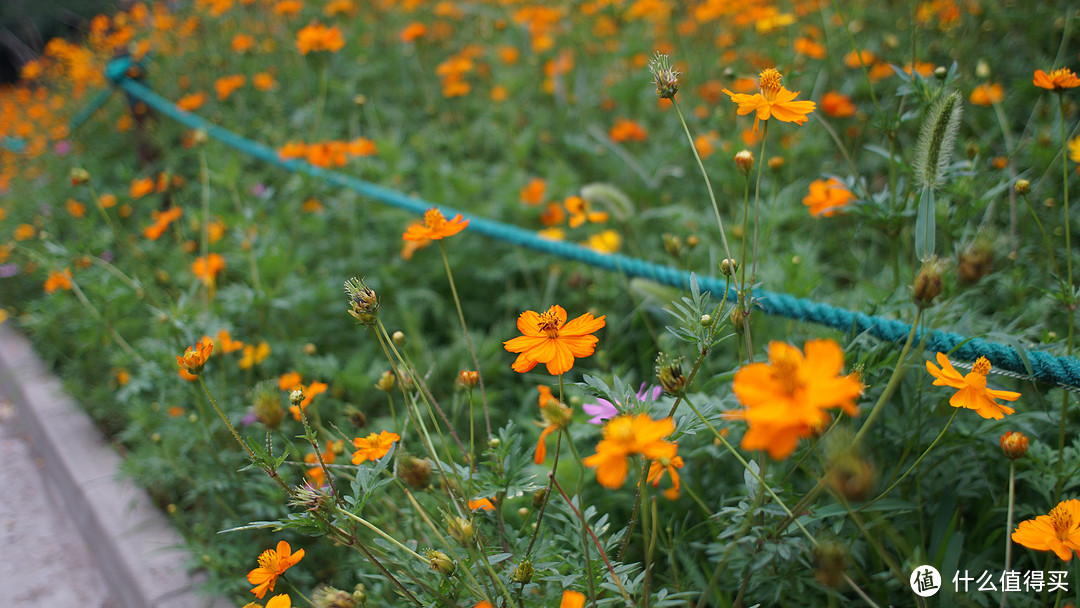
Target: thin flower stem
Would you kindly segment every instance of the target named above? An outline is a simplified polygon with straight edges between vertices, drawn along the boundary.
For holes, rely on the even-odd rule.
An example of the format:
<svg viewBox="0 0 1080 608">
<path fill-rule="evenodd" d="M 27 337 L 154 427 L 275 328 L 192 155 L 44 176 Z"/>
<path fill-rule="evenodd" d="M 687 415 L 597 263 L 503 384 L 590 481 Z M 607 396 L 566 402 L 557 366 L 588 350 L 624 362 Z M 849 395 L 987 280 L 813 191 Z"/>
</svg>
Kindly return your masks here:
<svg viewBox="0 0 1080 608">
<path fill-rule="evenodd" d="M 705 169 L 692 137 L 678 103 L 676 103 L 674 98 L 671 98 L 672 104 L 676 110 L 681 124 L 686 135 L 695 159 L 706 184 L 707 189 L 718 224 L 723 247 L 725 254 L 728 259 L 732 259 L 731 252 L 727 241 L 722 219 L 711 182 Z"/>
<path fill-rule="evenodd" d="M 1013 161 L 1014 151 L 1014 145 L 1011 132 L 1001 104 L 993 100 L 992 105 L 1003 136 L 1008 162 L 1009 184 L 1016 184 L 1016 168 Z M 1016 190 L 1013 186 L 1009 191 L 1010 217 L 1010 226 L 1009 235 L 1011 252 L 1017 252 L 1019 244 L 1017 229 L 1017 213 Z"/>
<path fill-rule="evenodd" d="M 874 504 L 883 498 L 912 472 L 922 461 L 938 443 L 942 439 L 961 408 L 956 408 L 943 429 L 931 444 L 919 457 L 904 474 L 897 479 L 885 490 L 875 498 L 859 507 L 856 511 L 860 511 Z"/>
<path fill-rule="evenodd" d="M 414 557 L 426 565 L 430 560 L 414 551 L 396 539 L 368 521 L 344 509 L 340 509 L 340 513 L 364 526 L 395 546 L 406 553 Z"/>
<path fill-rule="evenodd" d="M 585 472 L 586 468 L 569 432 L 565 427 L 559 430 L 567 435 L 567 442 L 576 463 L 579 469 L 579 473 L 577 479 L 576 496 L 581 500 L 583 496 L 583 485 Z M 592 561 L 589 555 L 589 550 L 586 535 L 587 530 L 583 520 L 581 533 L 582 539 L 582 545 L 584 553 L 584 559 L 586 566 L 586 578 L 589 589 L 589 597 L 595 599 L 596 595 L 594 583 L 594 577 Z"/>
<path fill-rule="evenodd" d="M 536 524 L 531 538 L 523 559 L 528 559 L 534 546 L 540 529 L 546 507 L 550 499 L 551 492 L 558 466 L 562 435 L 560 432 L 556 437 L 555 456 L 553 461 L 552 470 L 549 476 L 549 482 L 542 502 L 538 512 Z"/>
<path fill-rule="evenodd" d="M 333 524 L 323 514 L 315 513 L 315 517 L 328 527 L 333 534 L 337 535 L 338 541 L 347 546 L 353 547 L 364 555 L 381 573 L 385 577 L 401 591 L 404 596 L 418 606 L 424 605 L 385 567 L 364 543 L 357 538 L 355 534 L 350 533 Z M 438 597 L 445 599 L 437 590 L 428 588 Z M 407 575 L 416 580 L 410 572 L 406 571 Z M 416 581 L 423 585 L 421 581 Z"/>
<path fill-rule="evenodd" d="M 759 474 L 751 468 L 749 464 L 743 457 L 727 440 L 700 412 L 687 397 L 685 400 L 700 420 L 714 435 L 721 443 L 740 463 L 746 471 L 750 473 L 761 486 L 799 529 L 811 542 L 814 546 L 818 546 L 818 541 L 802 524 L 782 500 Z"/>
<path fill-rule="evenodd" d="M 241 437 L 231 422 L 220 408 L 204 381 L 201 370 L 197 375 L 200 384 L 216 412 L 226 425 L 236 441 L 244 448 L 253 462 L 259 462 L 258 458 L 250 447 Z"/>
<path fill-rule="evenodd" d="M 481 371 L 475 348 L 470 337 L 455 283 L 442 240 L 438 240 L 440 250 L 451 289 L 452 294 L 467 346 L 473 361 L 474 367 L 478 374 L 478 382 L 485 419 L 487 433 L 490 438 L 492 431 L 484 383 L 484 375 Z"/>
<path fill-rule="evenodd" d="M 335 499 L 339 506 L 343 506 L 343 500 L 338 491 L 332 475 L 325 462 L 314 431 L 311 427 L 307 418 L 305 408 L 300 407 L 300 418 L 305 431 L 305 436 L 309 441 L 315 453 L 321 469 Z"/>
<path fill-rule="evenodd" d="M 1008 497 L 1007 522 L 1005 537 L 1006 541 L 1004 571 L 1008 572 L 1011 565 L 1012 542 L 1011 537 L 1013 529 L 1015 498 L 1015 459 L 1010 458 L 1009 484 Z M 1005 608 L 1007 605 L 1007 595 L 1003 588 L 1002 597 L 1000 607 Z"/>
<path fill-rule="evenodd" d="M 633 604 L 632 600 L 619 578 L 595 534 L 586 522 L 582 513 L 572 502 L 555 479 L 554 471 L 550 475 L 551 482 L 558 491 L 566 503 L 572 510 L 579 519 L 591 537 L 605 564 L 613 581 L 619 589 L 628 604 Z"/>
<path fill-rule="evenodd" d="M 872 424 L 884 409 L 885 402 L 899 386 L 904 374 L 904 364 L 913 343 L 916 331 L 921 319 L 923 309 L 919 308 L 897 362 L 886 386 L 879 397 L 872 410 L 855 436 L 852 445 L 856 447 L 868 431 Z"/>
<path fill-rule="evenodd" d="M 90 311 L 98 321 L 104 320 L 101 314 L 93 305 L 86 296 L 74 279 L 69 279 L 71 283 L 72 289 L 80 303 Z M 136 351 L 130 345 L 118 332 L 110 323 L 109 331 L 117 343 L 122 349 L 141 363 L 145 364 L 146 360 Z"/>
</svg>

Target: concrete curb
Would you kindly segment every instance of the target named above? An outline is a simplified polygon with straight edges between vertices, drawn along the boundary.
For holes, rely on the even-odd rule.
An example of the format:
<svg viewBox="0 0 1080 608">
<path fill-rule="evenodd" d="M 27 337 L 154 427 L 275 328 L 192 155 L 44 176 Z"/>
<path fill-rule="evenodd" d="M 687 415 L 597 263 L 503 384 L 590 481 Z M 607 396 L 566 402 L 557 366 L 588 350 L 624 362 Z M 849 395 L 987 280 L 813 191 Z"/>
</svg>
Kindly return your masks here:
<svg viewBox="0 0 1080 608">
<path fill-rule="evenodd" d="M 125 608 L 183 608 L 231 606 L 222 599 L 196 594 L 198 578 L 187 571 L 188 555 L 183 539 L 153 505 L 144 491 L 118 476 L 121 457 L 104 442 L 90 419 L 63 390 L 60 383 L 36 356 L 27 340 L 6 325 L 0 325 L 0 393 L 5 393 L 17 410 L 21 426 L 32 442 L 32 449 L 43 461 L 43 473 L 52 484 L 63 503 L 62 508 L 79 529 L 111 592 Z"/>
</svg>

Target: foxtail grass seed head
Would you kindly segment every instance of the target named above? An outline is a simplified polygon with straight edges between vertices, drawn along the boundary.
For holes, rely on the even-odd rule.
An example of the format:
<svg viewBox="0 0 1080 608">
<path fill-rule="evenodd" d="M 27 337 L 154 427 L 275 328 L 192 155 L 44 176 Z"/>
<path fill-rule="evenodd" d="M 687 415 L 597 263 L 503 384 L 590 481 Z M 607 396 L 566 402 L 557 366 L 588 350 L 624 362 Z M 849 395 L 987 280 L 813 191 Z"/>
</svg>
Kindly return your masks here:
<svg viewBox="0 0 1080 608">
<path fill-rule="evenodd" d="M 744 149 L 735 154 L 734 161 L 737 168 L 744 176 L 748 176 L 752 171 L 755 161 L 753 153 L 748 150 Z"/>
<path fill-rule="evenodd" d="M 438 572 L 446 576 L 452 575 L 456 570 L 456 565 L 452 559 L 445 553 L 437 550 L 429 550 L 425 555 L 429 562 L 429 567 L 433 570 Z"/>
<path fill-rule="evenodd" d="M 349 314 L 364 324 L 369 326 L 374 325 L 379 306 L 378 298 L 376 292 L 366 285 L 362 279 L 354 277 L 345 282 L 345 291 L 349 298 L 350 309 Z"/>
<path fill-rule="evenodd" d="M 519 565 L 515 567 L 511 577 L 513 581 L 521 584 L 525 584 L 530 582 L 535 572 L 535 569 L 530 559 L 524 559 Z"/>
<path fill-rule="evenodd" d="M 395 474 L 404 482 L 409 486 L 415 489 L 425 489 L 430 485 L 432 470 L 431 464 L 428 460 L 419 458 L 400 451 L 396 458 L 395 469 Z"/>
<path fill-rule="evenodd" d="M 395 388 L 396 382 L 396 377 L 392 371 L 384 371 L 381 375 L 379 380 L 374 385 L 378 390 L 389 393 Z"/>
<path fill-rule="evenodd" d="M 650 72 L 652 73 L 656 87 L 656 93 L 658 97 L 672 100 L 679 88 L 679 82 L 678 78 L 680 74 L 671 67 L 669 57 L 663 54 L 657 53 L 649 65 Z"/>
<path fill-rule="evenodd" d="M 913 301 L 921 308 L 926 308 L 932 305 L 934 299 L 943 292 L 943 282 L 942 277 L 945 266 L 944 262 L 935 256 L 924 262 L 913 283 Z"/>
<path fill-rule="evenodd" d="M 1015 184 L 1015 190 L 1017 194 L 1022 195 L 1027 195 L 1030 191 L 1030 184 L 1029 180 L 1025 179 L 1018 179 Z"/>
<path fill-rule="evenodd" d="M 913 165 L 916 183 L 923 188 L 939 189 L 943 184 L 945 173 L 948 168 L 960 123 L 962 111 L 962 96 L 957 92 L 953 92 L 937 102 L 927 115 L 922 127 L 916 148 Z"/>
<path fill-rule="evenodd" d="M 447 529 L 450 536 L 466 547 L 473 539 L 475 535 L 475 530 L 472 520 L 457 516 L 449 516 L 446 522 Z"/>
<path fill-rule="evenodd" d="M 1027 453 L 1028 447 L 1028 438 L 1020 432 L 1014 431 L 1008 431 L 1000 437 L 1000 445 L 1005 456 L 1012 460 L 1016 460 L 1022 457 Z"/>
<path fill-rule="evenodd" d="M 257 383 L 252 392 L 252 397 L 255 415 L 258 420 L 269 429 L 277 429 L 284 416 L 285 411 L 282 405 L 280 392 L 271 380 Z"/>
<path fill-rule="evenodd" d="M 733 277 L 738 267 L 738 261 L 730 258 L 726 258 L 720 262 L 719 267 L 722 275 L 726 277 Z"/>
<path fill-rule="evenodd" d="M 354 594 L 347 591 L 328 586 L 322 586 L 315 591 L 312 596 L 311 601 L 312 608 L 359 608 L 362 604 L 357 602 L 354 597 Z"/>
<path fill-rule="evenodd" d="M 656 359 L 655 373 L 664 391 L 671 395 L 676 396 L 684 394 L 686 389 L 686 379 L 682 372 L 683 357 L 672 358 L 661 352 Z"/>
</svg>

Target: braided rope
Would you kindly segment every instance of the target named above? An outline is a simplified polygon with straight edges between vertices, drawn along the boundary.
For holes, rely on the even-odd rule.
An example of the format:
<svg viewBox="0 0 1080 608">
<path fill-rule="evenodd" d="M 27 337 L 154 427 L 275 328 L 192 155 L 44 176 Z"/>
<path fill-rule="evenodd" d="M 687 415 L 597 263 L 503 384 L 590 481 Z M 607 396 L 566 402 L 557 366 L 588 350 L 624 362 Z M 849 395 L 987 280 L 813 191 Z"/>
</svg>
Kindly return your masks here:
<svg viewBox="0 0 1080 608">
<path fill-rule="evenodd" d="M 125 76 L 131 59 L 122 58 L 111 61 L 106 71 L 109 80 L 128 94 L 189 128 L 203 130 L 210 136 L 243 153 L 293 172 L 304 173 L 340 187 L 349 189 L 390 206 L 419 215 L 436 204 L 347 175 L 318 167 L 303 161 L 281 159 L 276 150 L 182 110 L 144 85 Z M 474 233 L 607 270 L 647 279 L 665 285 L 686 289 L 691 273 L 619 254 L 602 254 L 576 244 L 545 239 L 533 232 L 512 225 L 465 213 L 450 207 L 439 206 L 448 215 L 460 213 L 470 220 L 469 231 Z M 917 331 L 915 335 L 931 351 L 947 352 L 955 348 L 954 357 L 971 362 L 984 355 L 994 366 L 1022 376 L 1069 388 L 1080 387 L 1080 360 L 1070 357 L 1059 357 L 1039 351 L 1025 351 L 1026 359 L 1013 347 L 939 330 Z M 815 323 L 842 331 L 866 332 L 883 341 L 897 343 L 904 342 L 912 326 L 901 321 L 852 311 L 786 294 L 759 290 L 757 295 L 766 314 Z M 723 281 L 710 277 L 698 278 L 701 289 L 716 294 L 722 294 L 726 287 Z M 730 288 L 729 297 L 735 297 L 735 290 Z"/>
</svg>

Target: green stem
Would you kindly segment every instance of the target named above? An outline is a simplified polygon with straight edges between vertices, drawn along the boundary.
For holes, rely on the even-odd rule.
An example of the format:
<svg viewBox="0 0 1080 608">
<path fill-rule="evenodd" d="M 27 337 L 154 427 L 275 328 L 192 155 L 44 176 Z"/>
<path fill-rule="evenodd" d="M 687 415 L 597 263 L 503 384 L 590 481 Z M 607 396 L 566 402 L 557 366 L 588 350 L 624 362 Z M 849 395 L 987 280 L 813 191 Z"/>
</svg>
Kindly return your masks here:
<svg viewBox="0 0 1080 608">
<path fill-rule="evenodd" d="M 1075 305 L 1073 289 L 1073 283 L 1070 218 L 1070 207 L 1068 183 L 1068 160 L 1066 152 L 1065 102 L 1063 95 L 1059 94 L 1059 106 L 1061 134 L 1064 211 L 1064 223 L 1066 254 L 1066 276 L 1064 281 L 1067 291 L 1062 294 L 1066 308 L 1067 316 L 1067 354 L 1071 356 L 1073 352 L 1075 327 L 1074 328 Z M 1068 391 L 1063 391 L 1059 426 L 1057 472 L 1059 479 L 1056 485 L 1056 500 L 1060 500 L 1064 482 L 1061 476 L 1063 469 L 1067 414 L 1069 398 Z"/>
<path fill-rule="evenodd" d="M 961 408 L 955 408 L 953 413 L 946 425 L 931 444 L 919 457 L 904 474 L 897 479 L 885 490 L 880 495 L 868 502 L 860 506 L 856 511 L 861 511 L 874 504 L 883 498 L 912 472 L 922 461 L 938 443 L 942 439 Z"/>
<path fill-rule="evenodd" d="M 452 294 L 467 346 L 473 361 L 474 367 L 478 374 L 478 382 L 485 419 L 487 433 L 490 438 L 492 431 L 486 394 L 484 384 L 484 374 L 480 372 L 480 367 L 474 346 L 468 331 L 462 308 L 446 253 L 441 239 L 438 243 L 451 289 Z"/>
<path fill-rule="evenodd" d="M 920 322 L 923 310 L 919 307 L 903 348 L 888 383 L 875 404 L 871 412 L 853 440 L 853 445 L 858 445 L 873 423 L 883 410 L 885 402 L 899 386 L 904 374 L 904 363 L 913 343 L 916 330 Z"/>
<path fill-rule="evenodd" d="M 706 184 L 707 189 L 718 224 L 721 238 L 726 258 L 732 259 L 731 252 L 727 241 L 722 219 L 711 183 L 695 145 L 692 137 L 680 108 L 672 97 L 672 104 L 676 111 L 684 131 L 688 139 L 693 154 Z"/>
<path fill-rule="evenodd" d="M 1008 571 L 1011 564 L 1011 559 L 1012 545 L 1011 536 L 1013 529 L 1013 524 L 1015 500 L 1015 459 L 1010 458 L 1009 486 L 1008 495 L 1007 523 L 1005 537 L 1006 539 L 1004 571 Z M 1007 604 L 1006 594 L 1003 589 L 1000 607 L 1005 608 Z"/>
</svg>

